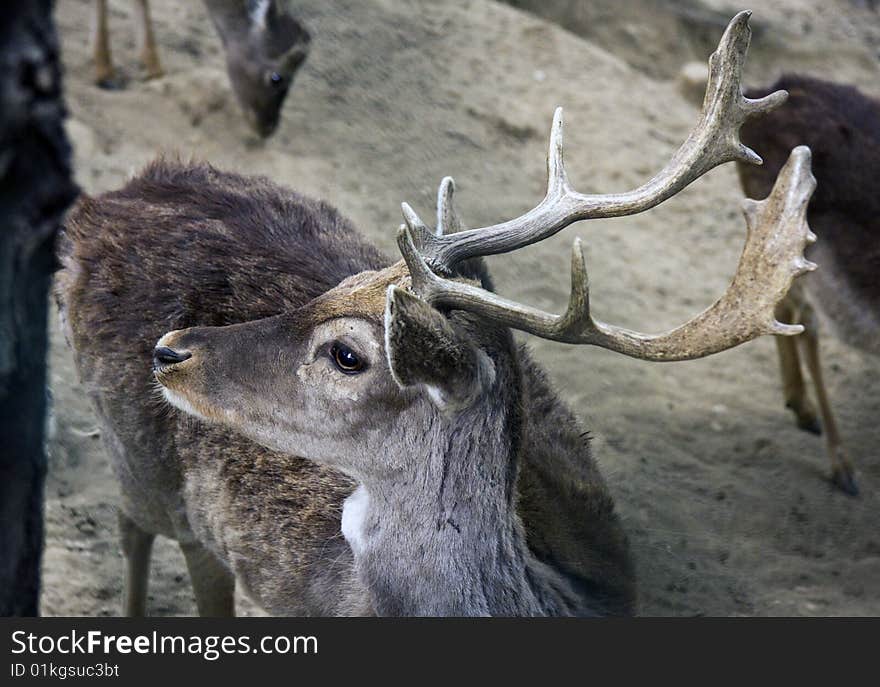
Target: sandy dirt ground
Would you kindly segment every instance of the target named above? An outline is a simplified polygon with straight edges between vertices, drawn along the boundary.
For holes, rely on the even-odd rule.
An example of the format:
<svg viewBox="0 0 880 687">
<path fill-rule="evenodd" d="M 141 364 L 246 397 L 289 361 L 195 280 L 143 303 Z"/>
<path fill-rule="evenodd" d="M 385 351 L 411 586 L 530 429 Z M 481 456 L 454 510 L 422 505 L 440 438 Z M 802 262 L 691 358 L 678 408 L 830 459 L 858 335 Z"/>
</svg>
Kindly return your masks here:
<svg viewBox="0 0 880 687">
<path fill-rule="evenodd" d="M 160 152 L 199 157 L 233 170 L 261 173 L 303 192 L 329 200 L 392 256 L 401 200 L 431 216 L 437 182 L 453 174 L 466 224 L 491 223 L 523 212 L 543 195 L 545 145 L 554 106 L 566 107 L 567 161 L 574 184 L 586 192 L 620 191 L 640 184 L 659 168 L 684 138 L 697 113 L 677 92 L 671 77 L 721 29 L 692 16 L 731 16 L 740 6 L 708 0 L 675 28 L 681 38 L 671 51 L 659 43 L 671 3 L 626 1 L 627 12 L 607 13 L 607 1 L 592 4 L 603 29 L 576 32 L 493 1 L 296 0 L 315 37 L 312 53 L 284 108 L 281 130 L 266 143 L 252 137 L 227 87 L 222 51 L 201 3 L 155 0 L 152 6 L 167 76 L 141 82 L 134 44 L 133 1 L 110 0 L 115 62 L 130 80 L 125 90 L 99 91 L 92 85 L 88 43 L 90 0 L 60 0 L 57 4 L 77 177 L 89 194 L 117 187 Z M 798 430 L 782 402 L 774 342 L 767 337 L 704 361 L 651 365 L 600 350 L 529 340 L 536 356 L 594 436 L 594 451 L 613 492 L 638 562 L 640 612 L 649 615 L 880 615 L 880 363 L 827 334 L 823 339 L 828 382 L 863 494 L 851 499 L 830 488 L 822 439 Z M 545 309 L 562 310 L 568 291 L 569 246 L 575 235 L 584 237 L 597 317 L 653 332 L 683 322 L 715 299 L 729 283 L 745 236 L 735 169 L 725 166 L 654 211 L 635 217 L 577 225 L 543 244 L 488 261 L 501 294 Z M 121 609 L 122 560 L 116 536 L 115 505 L 118 491 L 85 390 L 55 321 L 51 359 L 53 413 L 42 612 L 48 615 L 117 615 Z M 860 84 L 876 95 L 878 80 L 878 15 L 841 0 L 782 0 L 754 4 L 756 61 L 747 68 L 749 85 L 767 83 L 784 68 Z M 173 542 L 157 541 L 150 589 L 150 613 L 187 616 L 196 610 L 181 556 Z M 244 599 L 242 614 L 259 613 Z"/>
</svg>

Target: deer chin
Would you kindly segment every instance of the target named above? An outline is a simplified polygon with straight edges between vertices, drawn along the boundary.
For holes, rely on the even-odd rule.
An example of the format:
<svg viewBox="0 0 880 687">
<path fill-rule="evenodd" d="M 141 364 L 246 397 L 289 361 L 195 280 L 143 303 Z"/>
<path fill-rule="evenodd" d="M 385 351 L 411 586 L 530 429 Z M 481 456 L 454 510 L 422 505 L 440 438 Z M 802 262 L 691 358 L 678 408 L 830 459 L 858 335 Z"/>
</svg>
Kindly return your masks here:
<svg viewBox="0 0 880 687">
<path fill-rule="evenodd" d="M 188 414 L 207 422 L 217 423 L 235 427 L 239 422 L 238 414 L 231 410 L 220 408 L 210 403 L 191 392 L 173 388 L 165 384 L 162 380 L 157 379 L 162 386 L 162 393 L 165 400 L 172 406 Z"/>
<path fill-rule="evenodd" d="M 208 423 L 227 427 L 242 434 L 253 441 L 271 450 L 292 455 L 299 455 L 298 448 L 302 447 L 300 442 L 291 442 L 289 437 L 284 433 L 247 420 L 237 411 L 215 405 L 190 389 L 170 386 L 167 380 L 163 380 L 157 375 L 163 397 L 168 404 L 188 415 Z"/>
</svg>

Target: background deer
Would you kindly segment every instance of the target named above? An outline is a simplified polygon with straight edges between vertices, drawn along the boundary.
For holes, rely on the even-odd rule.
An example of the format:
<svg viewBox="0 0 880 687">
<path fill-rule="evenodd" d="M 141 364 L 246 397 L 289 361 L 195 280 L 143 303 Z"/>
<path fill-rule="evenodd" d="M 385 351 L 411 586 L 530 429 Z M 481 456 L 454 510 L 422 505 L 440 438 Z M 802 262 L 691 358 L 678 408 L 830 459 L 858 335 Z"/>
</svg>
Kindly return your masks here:
<svg viewBox="0 0 880 687">
<path fill-rule="evenodd" d="M 790 96 L 785 105 L 769 115 L 752 120 L 741 130 L 744 143 L 757 146 L 766 154 L 766 163 L 761 169 L 738 165 L 743 188 L 750 198 L 765 196 L 792 145 L 807 145 L 813 150 L 818 189 L 809 206 L 809 223 L 821 239 L 808 254 L 822 269 L 795 287 L 779 306 L 779 318 L 804 325 L 804 334 L 794 339 L 777 339 L 786 405 L 794 412 L 799 428 L 818 433 L 824 430 L 834 484 L 850 495 L 858 494 L 853 465 L 844 448 L 823 379 L 819 351 L 819 320 L 816 304 L 841 339 L 865 351 L 880 355 L 880 179 L 880 103 L 851 87 L 800 75 L 785 75 L 772 88 L 789 90 Z M 813 381 L 821 424 L 810 400 L 801 370 L 801 355 Z"/>
<path fill-rule="evenodd" d="M 572 299 L 561 318 L 495 297 L 479 258 L 541 241 L 577 220 L 633 214 L 657 205 L 721 162 L 760 159 L 736 139 L 742 121 L 781 102 L 784 93 L 753 101 L 740 96 L 740 75 L 749 37 L 746 12 L 734 18 L 713 58 L 706 105 L 692 134 L 658 175 L 632 192 L 603 196 L 572 191 L 563 168 L 561 111 L 554 118 L 548 161 L 548 194 L 531 212 L 507 223 L 455 233 L 451 179 L 440 185 L 437 233 L 430 232 L 407 205 L 399 243 L 404 259 L 391 265 L 333 209 L 259 179 L 220 172 L 208 166 L 157 162 L 119 191 L 83 200 L 68 222 L 57 293 L 81 377 L 91 391 L 122 486 L 122 539 L 126 560 L 127 613 L 144 612 L 150 546 L 156 533 L 178 539 L 186 558 L 201 614 L 231 614 L 235 580 L 268 612 L 294 614 L 623 614 L 634 609 L 634 582 L 624 534 L 582 434 L 525 350 L 513 344 L 509 327 L 569 343 L 592 344 L 651 361 L 703 357 L 766 333 L 793 334 L 802 328 L 776 322 L 773 311 L 796 275 L 813 268 L 800 254 L 811 236 L 803 217 L 813 185 L 807 148 L 796 149 L 768 200 L 746 205 L 749 234 L 736 276 L 726 295 L 701 315 L 664 335 L 648 336 L 597 322 L 589 314 L 586 274 L 578 243 L 573 256 Z M 158 392 L 179 409 L 168 411 Z"/>
<path fill-rule="evenodd" d="M 309 32 L 276 0 L 203 0 L 224 47 L 228 74 L 232 88 L 250 126 L 262 137 L 269 137 L 278 126 L 281 108 L 297 71 L 307 57 L 310 41 Z M 107 0 L 95 0 L 95 17 L 93 25 L 93 43 L 96 83 L 103 87 L 113 87 L 116 82 L 110 47 Z M 163 75 L 151 21 L 148 0 L 137 0 L 138 34 L 140 58 L 149 79 Z"/>
</svg>

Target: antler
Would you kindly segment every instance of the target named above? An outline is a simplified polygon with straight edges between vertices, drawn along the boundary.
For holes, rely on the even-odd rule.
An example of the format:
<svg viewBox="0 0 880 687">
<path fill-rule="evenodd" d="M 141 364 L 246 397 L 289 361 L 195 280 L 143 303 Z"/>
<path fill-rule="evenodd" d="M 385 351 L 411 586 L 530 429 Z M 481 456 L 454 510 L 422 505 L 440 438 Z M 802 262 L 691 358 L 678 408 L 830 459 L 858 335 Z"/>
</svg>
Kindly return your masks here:
<svg viewBox="0 0 880 687">
<path fill-rule="evenodd" d="M 595 345 L 645 360 L 668 361 L 702 357 L 740 344 L 763 334 L 798 334 L 804 328 L 775 321 L 775 309 L 797 276 L 816 267 L 802 256 L 806 244 L 816 240 L 806 223 L 806 208 L 816 184 L 810 170 L 810 150 L 804 146 L 793 150 L 767 199 L 744 203 L 748 235 L 733 283 L 713 306 L 678 328 L 656 335 L 648 335 L 599 322 L 591 317 L 587 271 L 579 240 L 575 241 L 572 257 L 572 284 L 569 305 L 564 315 L 554 315 L 510 301 L 469 283 L 446 278 L 458 262 L 471 257 L 506 252 L 547 238 L 574 222 L 585 219 L 636 214 L 659 204 L 717 165 L 734 160 L 761 163 L 760 157 L 738 140 L 739 128 L 748 117 L 777 107 L 788 95 L 782 90 L 755 101 L 742 96 L 741 73 L 751 33 L 748 25 L 749 11 L 734 16 L 709 61 L 710 74 L 700 118 L 695 128 L 667 165 L 645 185 L 623 194 L 585 195 L 572 190 L 563 165 L 562 110 L 557 108 L 550 137 L 547 192 L 541 203 L 521 217 L 489 227 L 462 231 L 452 205 L 453 179 L 445 177 L 438 192 L 436 231 L 431 232 L 407 204 L 402 204 L 405 222 L 398 235 L 398 244 L 411 275 L 413 290 L 432 304 L 471 311 L 497 323 L 560 342 Z"/>
<path fill-rule="evenodd" d="M 816 239 L 806 223 L 806 208 L 816 184 L 810 170 L 810 149 L 802 145 L 794 149 L 777 178 L 771 194 L 763 201 L 744 200 L 743 210 L 747 223 L 747 239 L 732 283 L 724 295 L 709 308 L 680 327 L 658 335 L 648 335 L 595 321 L 590 314 L 588 277 L 579 239 L 575 241 L 572 256 L 571 297 L 566 311 L 561 317 L 510 301 L 468 283 L 442 278 L 434 273 L 416 247 L 408 228 L 402 227 L 398 235 L 398 244 L 411 274 L 413 289 L 428 302 L 473 312 L 486 319 L 548 339 L 569 343 L 595 345 L 633 357 L 653 361 L 685 360 L 706 356 L 738 345 L 764 334 L 793 335 L 803 331 L 803 326 L 782 324 L 774 318 L 775 307 L 788 291 L 794 278 L 817 267 L 803 257 L 804 247 Z"/>
<path fill-rule="evenodd" d="M 548 238 L 575 221 L 635 214 L 651 208 L 677 193 L 703 174 L 721 163 L 738 160 L 761 164 L 761 158 L 738 140 L 738 132 L 744 121 L 753 115 L 771 110 L 781 104 L 788 95 L 784 90 L 756 100 L 744 98 L 741 88 L 741 74 L 751 34 L 748 22 L 751 12 L 745 10 L 733 17 L 709 63 L 710 73 L 700 118 L 694 129 L 666 166 L 653 178 L 637 189 L 620 194 L 594 195 L 581 194 L 571 188 L 563 163 L 562 109 L 558 107 L 554 116 L 548 156 L 548 183 L 545 197 L 535 208 L 518 218 L 491 226 L 463 231 L 450 235 L 443 233 L 442 218 L 438 218 L 438 231 L 432 234 L 408 204 L 403 205 L 404 218 L 424 259 L 434 271 L 450 275 L 455 265 L 470 257 L 508 252 Z M 450 179 L 447 187 L 451 196 L 452 183 Z"/>
</svg>

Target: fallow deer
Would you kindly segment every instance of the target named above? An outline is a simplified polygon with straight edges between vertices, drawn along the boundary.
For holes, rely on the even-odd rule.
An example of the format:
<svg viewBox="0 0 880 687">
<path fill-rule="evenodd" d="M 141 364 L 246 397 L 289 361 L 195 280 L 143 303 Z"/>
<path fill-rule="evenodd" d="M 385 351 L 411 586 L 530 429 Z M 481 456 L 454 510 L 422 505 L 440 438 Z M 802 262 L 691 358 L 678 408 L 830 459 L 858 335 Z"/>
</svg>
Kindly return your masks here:
<svg viewBox="0 0 880 687">
<path fill-rule="evenodd" d="M 260 179 L 221 172 L 207 165 L 158 161 L 120 190 L 81 201 L 67 223 L 57 294 L 80 375 L 94 400 L 122 486 L 121 521 L 129 615 L 144 612 L 150 546 L 156 533 L 178 539 L 187 561 L 200 614 L 232 614 L 235 581 L 264 609 L 275 614 L 512 615 L 631 613 L 635 607 L 634 578 L 624 534 L 580 428 L 525 349 L 513 344 L 511 328 L 557 341 L 595 345 L 648 361 L 701 358 L 765 334 L 798 334 L 803 328 L 777 322 L 773 312 L 797 275 L 814 268 L 801 254 L 812 237 L 804 216 L 813 185 L 807 147 L 794 150 L 768 199 L 745 204 L 748 234 L 736 275 L 727 292 L 709 309 L 673 331 L 651 337 L 592 319 L 583 256 L 575 241 L 570 304 L 562 317 L 541 312 L 494 295 L 480 256 L 503 253 L 543 240 L 579 220 L 635 214 L 658 205 L 716 166 L 734 160 L 761 161 L 736 135 L 744 119 L 780 104 L 784 92 L 753 101 L 741 96 L 741 71 L 750 36 L 747 12 L 734 17 L 710 61 L 712 76 L 699 122 L 668 164 L 648 183 L 622 194 L 586 195 L 572 190 L 563 167 L 562 110 L 557 110 L 550 135 L 547 195 L 531 212 L 498 225 L 459 231 L 448 177 L 439 188 L 436 232 L 430 232 L 406 204 L 398 242 L 404 260 L 391 264 L 332 208 Z"/>
<path fill-rule="evenodd" d="M 853 465 L 844 448 L 823 379 L 819 351 L 819 319 L 815 305 L 843 342 L 880 356 L 880 194 L 880 103 L 851 87 L 800 75 L 785 75 L 771 89 L 787 89 L 791 95 L 785 105 L 767 116 L 751 120 L 742 130 L 742 141 L 766 151 L 766 165 L 760 169 L 739 165 L 742 188 L 750 198 L 764 197 L 773 182 L 773 177 L 785 162 L 786 150 L 795 145 L 807 145 L 813 150 L 818 189 L 809 205 L 808 219 L 821 240 L 807 254 L 822 268 L 795 287 L 779 306 L 779 317 L 804 325 L 804 334 L 793 339 L 777 339 L 786 405 L 794 412 L 799 427 L 817 433 L 824 431 L 831 464 L 833 483 L 850 495 L 858 494 Z M 802 374 L 801 355 L 813 381 L 821 424 L 810 400 Z"/>
<path fill-rule="evenodd" d="M 204 0 L 204 4 L 225 48 L 227 71 L 233 91 L 249 124 L 259 136 L 268 137 L 274 132 L 280 119 L 280 111 L 297 71 L 305 60 L 309 51 L 310 35 L 303 25 L 275 0 Z M 111 57 L 107 0 L 95 0 L 92 44 L 95 64 L 95 81 L 100 86 L 111 89 L 117 83 Z M 141 60 L 148 78 L 155 78 L 163 75 L 151 21 L 148 0 L 137 0 L 138 34 Z"/>
</svg>

